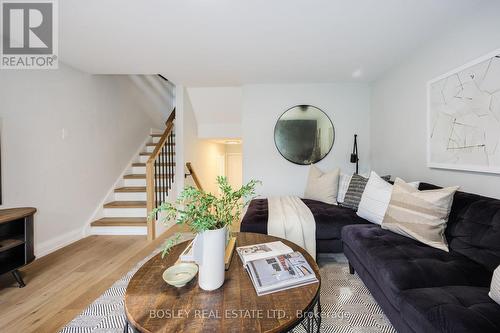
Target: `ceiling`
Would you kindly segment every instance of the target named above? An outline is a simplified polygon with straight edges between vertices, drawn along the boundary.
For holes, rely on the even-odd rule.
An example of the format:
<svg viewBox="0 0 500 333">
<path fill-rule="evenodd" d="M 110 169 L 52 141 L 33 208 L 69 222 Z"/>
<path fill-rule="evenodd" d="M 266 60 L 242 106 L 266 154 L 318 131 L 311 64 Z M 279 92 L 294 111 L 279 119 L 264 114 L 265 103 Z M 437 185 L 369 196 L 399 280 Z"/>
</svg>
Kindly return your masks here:
<svg viewBox="0 0 500 333">
<path fill-rule="evenodd" d="M 65 0 L 60 2 L 60 60 L 87 72 L 98 74 L 163 74 L 174 82 L 190 86 L 227 86 L 260 83 L 300 83 L 347 81 L 371 82 L 391 67 L 401 62 L 422 44 L 431 39 L 434 34 L 452 29 L 460 24 L 460 19 L 476 7 L 496 0 L 224 0 Z"/>
</svg>

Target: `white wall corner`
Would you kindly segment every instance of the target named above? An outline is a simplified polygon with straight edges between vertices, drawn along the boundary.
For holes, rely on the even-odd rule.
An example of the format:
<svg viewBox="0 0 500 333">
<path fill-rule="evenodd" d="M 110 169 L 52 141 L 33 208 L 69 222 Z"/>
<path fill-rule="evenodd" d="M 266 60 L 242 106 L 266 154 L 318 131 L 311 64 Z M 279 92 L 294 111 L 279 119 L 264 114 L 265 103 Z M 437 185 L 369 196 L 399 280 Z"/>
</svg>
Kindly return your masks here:
<svg viewBox="0 0 500 333">
<path fill-rule="evenodd" d="M 242 138 L 242 130 L 241 123 L 221 124 L 198 123 L 198 137 L 201 139 L 227 138 Z"/>
<path fill-rule="evenodd" d="M 61 234 L 39 244 L 35 244 L 35 257 L 40 258 L 53 252 L 59 249 L 86 237 L 85 226 L 84 228 L 80 228 L 72 230 L 72 231 Z"/>
<path fill-rule="evenodd" d="M 185 183 L 185 170 L 184 147 L 184 101 L 185 87 L 182 85 L 176 85 L 175 92 L 176 100 L 176 115 L 175 132 L 176 136 L 175 139 L 176 147 L 175 145 L 176 166 L 175 170 L 174 182 L 176 185 L 176 193 L 180 193 L 184 189 Z"/>
<path fill-rule="evenodd" d="M 154 108 L 149 108 L 145 110 L 149 117 L 156 123 L 163 123 L 167 120 L 168 115 L 171 110 L 166 111 L 166 107 L 165 107 L 168 103 L 158 94 L 153 90 L 148 81 L 144 75 L 129 75 L 130 80 L 136 85 L 136 87 L 146 95 L 152 104 L 153 104 Z"/>
</svg>

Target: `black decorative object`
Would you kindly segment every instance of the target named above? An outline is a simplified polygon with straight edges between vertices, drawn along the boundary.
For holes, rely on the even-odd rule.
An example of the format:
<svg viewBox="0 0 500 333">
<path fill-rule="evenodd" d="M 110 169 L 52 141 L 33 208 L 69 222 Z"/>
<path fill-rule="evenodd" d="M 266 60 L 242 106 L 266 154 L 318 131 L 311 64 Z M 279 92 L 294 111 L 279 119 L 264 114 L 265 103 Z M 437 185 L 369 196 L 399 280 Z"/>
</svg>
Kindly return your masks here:
<svg viewBox="0 0 500 333">
<path fill-rule="evenodd" d="M 308 165 L 322 160 L 332 149 L 335 138 L 335 130 L 332 122 L 325 112 L 316 107 L 308 105 L 299 105 L 286 110 L 280 117 L 275 126 L 274 135 L 275 145 L 282 156 L 290 162 L 301 165 Z"/>
<path fill-rule="evenodd" d="M 355 134 L 354 137 L 354 142 L 353 153 L 351 154 L 350 161 L 352 163 L 356 163 L 356 172 L 354 173 L 358 174 L 359 170 L 359 159 L 358 155 L 357 138 L 357 134 Z"/>
</svg>

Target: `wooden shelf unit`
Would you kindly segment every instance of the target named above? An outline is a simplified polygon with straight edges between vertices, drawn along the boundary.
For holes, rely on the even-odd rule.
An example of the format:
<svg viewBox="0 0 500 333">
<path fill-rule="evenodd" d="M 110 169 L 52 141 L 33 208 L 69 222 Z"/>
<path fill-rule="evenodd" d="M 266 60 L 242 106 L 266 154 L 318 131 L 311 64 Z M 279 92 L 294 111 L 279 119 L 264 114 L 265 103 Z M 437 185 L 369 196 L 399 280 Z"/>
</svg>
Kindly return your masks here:
<svg viewBox="0 0 500 333">
<path fill-rule="evenodd" d="M 24 239 L 20 239 L 20 237 L 17 238 L 3 239 L 0 240 L 0 252 L 3 252 L 8 250 L 17 246 L 24 245 L 25 243 Z"/>
<path fill-rule="evenodd" d="M 0 210 L 0 274 L 11 272 L 21 288 L 25 286 L 24 282 L 18 271 L 19 268 L 35 260 L 34 251 L 33 216 L 37 209 L 33 208 L 16 208 L 14 209 L 8 209 Z"/>
</svg>

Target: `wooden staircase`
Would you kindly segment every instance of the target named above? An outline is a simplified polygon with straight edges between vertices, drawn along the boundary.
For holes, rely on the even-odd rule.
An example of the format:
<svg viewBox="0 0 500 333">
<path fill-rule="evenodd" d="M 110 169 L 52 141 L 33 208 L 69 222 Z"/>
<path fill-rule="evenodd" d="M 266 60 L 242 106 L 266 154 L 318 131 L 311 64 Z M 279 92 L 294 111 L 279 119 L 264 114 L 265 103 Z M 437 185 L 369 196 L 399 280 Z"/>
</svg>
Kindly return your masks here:
<svg viewBox="0 0 500 333">
<path fill-rule="evenodd" d="M 173 131 L 173 124 L 175 117 L 175 109 L 167 124 L 167 128 L 163 134 L 156 133 L 152 134 L 135 161 L 129 167 L 130 172 L 124 175 L 120 181 L 120 185 L 115 188 L 112 195 L 113 200 L 104 204 L 100 215 L 102 216 L 91 223 L 91 234 L 135 234 L 148 235 L 149 240 L 154 238 L 154 223 L 147 220 L 148 213 L 162 201 L 166 201 L 173 185 L 175 169 L 175 135 Z M 168 140 L 164 140 L 168 130 Z M 151 236 L 151 229 L 153 229 L 153 233 Z"/>
</svg>

